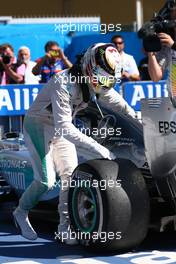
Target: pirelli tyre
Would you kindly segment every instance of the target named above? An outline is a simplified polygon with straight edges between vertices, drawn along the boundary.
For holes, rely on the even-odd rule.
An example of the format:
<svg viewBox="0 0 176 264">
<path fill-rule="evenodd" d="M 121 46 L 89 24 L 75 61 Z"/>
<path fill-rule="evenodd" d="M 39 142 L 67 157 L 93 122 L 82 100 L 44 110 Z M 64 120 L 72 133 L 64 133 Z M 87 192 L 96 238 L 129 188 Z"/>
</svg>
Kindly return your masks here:
<svg viewBox="0 0 176 264">
<path fill-rule="evenodd" d="M 71 230 L 70 230 L 72 238 L 77 237 L 80 243 L 92 249 L 117 250 L 121 250 L 133 248 L 142 242 L 146 235 L 148 230 L 149 216 L 150 209 L 149 204 L 149 197 L 145 182 L 140 171 L 130 160 L 120 159 L 118 161 L 102 160 L 92 160 L 79 165 L 74 172 L 70 183 L 69 198 L 69 211 L 71 222 Z"/>
</svg>

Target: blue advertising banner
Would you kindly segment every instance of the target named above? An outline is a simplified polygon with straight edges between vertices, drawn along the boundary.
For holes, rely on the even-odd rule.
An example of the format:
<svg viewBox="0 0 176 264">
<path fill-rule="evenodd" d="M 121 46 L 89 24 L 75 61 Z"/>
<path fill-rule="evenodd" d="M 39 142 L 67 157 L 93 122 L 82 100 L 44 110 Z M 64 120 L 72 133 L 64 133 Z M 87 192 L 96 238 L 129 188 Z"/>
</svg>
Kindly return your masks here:
<svg viewBox="0 0 176 264">
<path fill-rule="evenodd" d="M 124 98 L 132 108 L 136 111 L 140 111 L 140 100 L 143 98 L 165 97 L 168 97 L 168 93 L 166 85 L 166 81 L 161 81 L 156 83 L 151 81 L 146 81 L 148 82 L 127 82 L 123 84 L 123 92 Z"/>
<path fill-rule="evenodd" d="M 43 85 L 44 84 L 32 85 L 18 85 L 13 85 L 0 86 L 0 116 L 5 116 L 24 115 L 29 108 L 32 103 L 35 99 Z M 161 81 L 157 83 L 151 82 L 128 82 L 123 84 L 123 90 L 124 98 L 128 103 L 132 107 L 137 111 L 140 111 L 140 102 L 141 98 L 165 97 L 167 97 L 168 93 L 166 87 L 166 81 Z M 117 85 L 115 89 L 119 92 L 119 86 Z"/>
<path fill-rule="evenodd" d="M 7 116 L 20 115 L 24 115 L 26 110 L 28 110 L 33 101 L 34 101 L 40 90 L 43 86 L 43 84 L 35 85 L 15 85 L 17 84 L 13 85 L 0 86 L 0 116 Z"/>
</svg>

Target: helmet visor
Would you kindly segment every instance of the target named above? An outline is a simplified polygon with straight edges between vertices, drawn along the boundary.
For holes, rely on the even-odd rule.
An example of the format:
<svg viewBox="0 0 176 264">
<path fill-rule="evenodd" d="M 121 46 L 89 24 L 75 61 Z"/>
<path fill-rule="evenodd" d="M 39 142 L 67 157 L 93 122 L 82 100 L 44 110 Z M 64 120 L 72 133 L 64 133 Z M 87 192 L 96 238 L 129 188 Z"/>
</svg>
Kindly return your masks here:
<svg viewBox="0 0 176 264">
<path fill-rule="evenodd" d="M 96 67 L 96 71 L 94 71 L 94 75 L 93 78 L 95 78 L 95 82 L 101 86 L 109 89 L 114 87 L 117 81 L 117 80 L 116 76 L 111 75 L 106 72 L 105 70 L 98 66 Z"/>
</svg>

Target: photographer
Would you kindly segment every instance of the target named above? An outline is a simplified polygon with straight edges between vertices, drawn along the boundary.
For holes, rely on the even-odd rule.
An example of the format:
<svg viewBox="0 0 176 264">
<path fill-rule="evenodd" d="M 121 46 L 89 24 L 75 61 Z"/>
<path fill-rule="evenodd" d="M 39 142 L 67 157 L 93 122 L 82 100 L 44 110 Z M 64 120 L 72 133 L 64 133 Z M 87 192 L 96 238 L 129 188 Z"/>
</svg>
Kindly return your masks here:
<svg viewBox="0 0 176 264">
<path fill-rule="evenodd" d="M 169 77 L 170 77 L 171 69 L 171 65 L 175 64 L 174 62 L 176 59 L 176 41 L 175 43 L 176 37 L 176 26 L 175 22 L 176 16 L 176 4 L 174 1 L 172 8 L 168 10 L 169 14 L 168 14 L 170 22 L 171 21 L 173 21 L 172 33 L 170 34 L 165 33 L 161 32 L 162 33 L 156 33 L 159 38 L 161 45 L 161 50 L 158 52 L 148 52 L 148 61 L 149 63 L 148 68 L 151 79 L 156 82 L 162 79 L 166 70 L 168 70 Z"/>
<path fill-rule="evenodd" d="M 171 36 L 165 33 L 159 33 L 158 35 L 160 39 L 162 46 L 162 50 L 156 54 L 155 52 L 149 52 L 148 55 L 148 63 L 149 61 L 148 68 L 150 76 L 153 81 L 157 82 L 163 78 L 164 72 L 167 68 L 168 70 L 169 65 L 172 60 L 172 56 L 174 56 L 176 59 L 176 53 L 174 49 L 174 45 L 175 43 Z"/>
<path fill-rule="evenodd" d="M 58 43 L 54 41 L 48 41 L 45 45 L 45 50 L 46 54 L 43 57 L 36 60 L 37 63 L 32 70 L 32 73 L 35 75 L 40 75 L 41 73 L 41 83 L 47 83 L 54 74 L 58 73 L 58 72 L 67 68 L 71 68 L 72 66 L 72 64 L 64 54 L 60 47 Z"/>
<path fill-rule="evenodd" d="M 4 44 L 0 46 L 0 83 L 1 85 L 12 84 L 24 83 L 25 64 L 20 65 L 18 65 L 15 61 L 14 51 L 13 47 L 9 44 Z"/>
</svg>

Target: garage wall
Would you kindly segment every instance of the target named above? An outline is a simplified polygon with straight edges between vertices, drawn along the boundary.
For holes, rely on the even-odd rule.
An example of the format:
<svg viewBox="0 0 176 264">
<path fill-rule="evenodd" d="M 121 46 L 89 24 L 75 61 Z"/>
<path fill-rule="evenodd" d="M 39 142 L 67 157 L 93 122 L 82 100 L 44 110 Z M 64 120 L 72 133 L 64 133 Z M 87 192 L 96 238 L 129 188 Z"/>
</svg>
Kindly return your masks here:
<svg viewBox="0 0 176 264">
<path fill-rule="evenodd" d="M 100 15 L 103 23 L 113 23 L 132 24 L 132 22 L 136 20 L 135 9 L 136 0 L 109 0 L 105 1 L 99 0 L 87 0 L 89 1 L 81 0 L 36 0 L 25 1 L 23 0 L 18 0 L 9 2 L 10 1 L 4 1 L 1 7 L 0 12 L 0 16 L 5 16 L 5 15 L 22 17 L 20 16 L 63 16 L 67 15 L 71 16 Z M 150 19 L 154 11 L 157 11 L 165 2 L 165 0 L 143 0 L 144 4 L 144 19 L 146 20 Z"/>
</svg>

